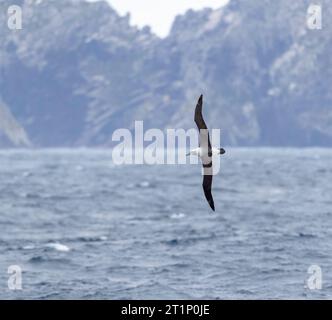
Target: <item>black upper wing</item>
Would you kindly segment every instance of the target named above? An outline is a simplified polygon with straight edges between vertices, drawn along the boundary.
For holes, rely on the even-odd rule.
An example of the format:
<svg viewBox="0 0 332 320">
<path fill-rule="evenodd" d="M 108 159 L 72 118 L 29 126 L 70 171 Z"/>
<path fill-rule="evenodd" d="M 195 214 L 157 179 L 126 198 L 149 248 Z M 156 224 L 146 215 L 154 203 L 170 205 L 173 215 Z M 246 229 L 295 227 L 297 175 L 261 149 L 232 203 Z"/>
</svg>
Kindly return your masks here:
<svg viewBox="0 0 332 320">
<path fill-rule="evenodd" d="M 203 95 L 201 95 L 197 103 L 195 110 L 195 115 L 194 120 L 199 130 L 200 137 L 199 138 L 200 142 L 199 145 L 203 148 L 207 148 L 211 151 L 211 146 L 208 128 L 207 127 L 202 115 L 203 97 Z"/>
<path fill-rule="evenodd" d="M 207 129 L 207 127 L 202 115 L 203 96 L 203 95 L 200 96 L 195 109 L 195 115 L 194 120 L 199 130 L 202 129 Z"/>
<path fill-rule="evenodd" d="M 214 201 L 212 195 L 211 189 L 212 185 L 212 181 L 213 175 L 204 175 L 203 182 L 203 188 L 205 196 L 212 210 L 215 211 Z"/>
</svg>

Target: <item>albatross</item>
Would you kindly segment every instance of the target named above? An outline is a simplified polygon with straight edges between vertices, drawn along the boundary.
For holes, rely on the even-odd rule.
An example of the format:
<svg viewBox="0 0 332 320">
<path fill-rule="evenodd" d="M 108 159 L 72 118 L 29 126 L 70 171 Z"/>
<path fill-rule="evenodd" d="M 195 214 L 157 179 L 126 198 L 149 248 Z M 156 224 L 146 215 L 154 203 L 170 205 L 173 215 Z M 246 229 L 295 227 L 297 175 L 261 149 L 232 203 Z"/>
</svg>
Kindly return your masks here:
<svg viewBox="0 0 332 320">
<path fill-rule="evenodd" d="M 216 148 L 211 146 L 210 138 L 208 129 L 202 115 L 203 95 L 201 95 L 196 106 L 195 111 L 195 115 L 194 120 L 198 128 L 199 132 L 199 147 L 190 151 L 186 156 L 193 155 L 200 157 L 202 163 L 204 176 L 203 179 L 203 184 L 202 184 L 205 196 L 212 210 L 215 211 L 214 202 L 211 189 L 212 187 L 213 170 L 212 159 L 212 155 L 221 155 L 225 153 L 225 150 L 222 148 Z"/>
</svg>

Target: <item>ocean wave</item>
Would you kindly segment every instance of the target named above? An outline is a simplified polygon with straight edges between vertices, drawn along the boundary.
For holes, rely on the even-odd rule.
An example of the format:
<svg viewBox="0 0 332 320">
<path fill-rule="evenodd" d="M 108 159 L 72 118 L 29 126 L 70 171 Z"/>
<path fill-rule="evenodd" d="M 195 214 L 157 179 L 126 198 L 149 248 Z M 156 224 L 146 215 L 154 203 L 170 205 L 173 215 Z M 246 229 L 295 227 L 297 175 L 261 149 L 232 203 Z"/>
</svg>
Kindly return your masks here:
<svg viewBox="0 0 332 320">
<path fill-rule="evenodd" d="M 307 233 L 299 232 L 298 235 L 299 237 L 304 238 L 316 238 L 317 236 L 313 234 L 309 233 Z"/>
<path fill-rule="evenodd" d="M 164 244 L 165 244 L 169 246 L 188 245 L 193 244 L 197 242 L 204 241 L 208 241 L 214 238 L 216 238 L 216 234 L 213 233 L 213 234 L 205 236 L 201 236 L 184 238 L 175 238 L 170 240 L 162 241 L 160 242 Z"/>
<path fill-rule="evenodd" d="M 32 250 L 36 249 L 36 246 L 34 245 L 25 245 L 27 246 L 23 246 L 22 249 L 25 250 Z"/>
<path fill-rule="evenodd" d="M 53 258 L 48 256 L 38 255 L 39 256 L 34 256 L 29 259 L 28 262 L 33 264 L 46 263 L 59 264 L 57 263 L 63 264 L 67 264 L 67 265 L 72 262 L 71 261 L 70 259 L 62 258 Z"/>
<path fill-rule="evenodd" d="M 77 241 L 82 242 L 98 242 L 107 241 L 108 239 L 108 237 L 106 236 L 100 236 L 90 237 L 86 236 L 88 237 L 79 237 L 78 236 Z"/>
<path fill-rule="evenodd" d="M 50 244 L 45 244 L 45 247 L 56 250 L 56 251 L 65 252 L 69 252 L 71 249 L 67 246 L 60 243 L 48 243 Z"/>
<path fill-rule="evenodd" d="M 171 217 L 169 218 L 174 219 L 182 219 L 186 217 L 186 214 L 182 213 L 175 213 L 169 216 Z"/>
</svg>

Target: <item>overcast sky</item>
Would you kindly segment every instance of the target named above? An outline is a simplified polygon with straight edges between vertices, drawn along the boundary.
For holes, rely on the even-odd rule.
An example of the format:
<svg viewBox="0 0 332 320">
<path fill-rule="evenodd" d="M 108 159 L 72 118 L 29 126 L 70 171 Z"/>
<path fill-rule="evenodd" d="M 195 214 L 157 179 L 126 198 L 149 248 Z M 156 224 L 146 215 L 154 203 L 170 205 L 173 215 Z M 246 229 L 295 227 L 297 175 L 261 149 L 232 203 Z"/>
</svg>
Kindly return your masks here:
<svg viewBox="0 0 332 320">
<path fill-rule="evenodd" d="M 164 38 L 169 32 L 172 23 L 176 15 L 184 13 L 189 9 L 201 9 L 205 7 L 218 8 L 228 2 L 228 0 L 107 0 L 122 16 L 128 12 L 131 12 L 131 24 L 143 27 L 141 26 L 149 25 L 155 33 Z M 97 0 L 89 0 L 93 2 Z"/>
</svg>

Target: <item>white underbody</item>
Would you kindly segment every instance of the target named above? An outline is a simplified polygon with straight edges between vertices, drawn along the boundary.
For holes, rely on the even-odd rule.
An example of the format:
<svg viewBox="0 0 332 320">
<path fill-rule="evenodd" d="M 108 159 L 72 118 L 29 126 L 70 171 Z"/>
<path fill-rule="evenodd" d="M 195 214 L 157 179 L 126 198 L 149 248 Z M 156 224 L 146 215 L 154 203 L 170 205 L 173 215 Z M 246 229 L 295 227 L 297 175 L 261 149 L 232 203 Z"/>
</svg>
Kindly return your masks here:
<svg viewBox="0 0 332 320">
<path fill-rule="evenodd" d="M 191 150 L 189 154 L 197 156 L 201 158 L 207 156 L 208 156 L 208 150 L 209 149 L 205 148 L 204 149 L 200 147 L 192 150 Z M 216 155 L 220 154 L 220 150 L 218 148 L 214 148 L 213 146 L 212 151 L 212 155 Z"/>
</svg>

